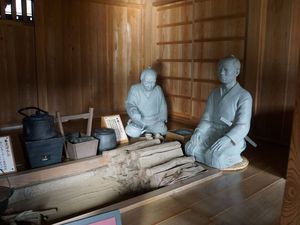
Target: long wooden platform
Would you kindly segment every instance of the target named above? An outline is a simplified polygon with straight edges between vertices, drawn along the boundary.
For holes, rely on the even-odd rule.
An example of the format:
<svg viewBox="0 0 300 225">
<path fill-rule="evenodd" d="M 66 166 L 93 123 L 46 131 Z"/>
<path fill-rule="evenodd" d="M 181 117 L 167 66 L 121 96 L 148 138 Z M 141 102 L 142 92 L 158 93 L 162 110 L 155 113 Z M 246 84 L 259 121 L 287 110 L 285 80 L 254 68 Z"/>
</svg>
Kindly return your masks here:
<svg viewBox="0 0 300 225">
<path fill-rule="evenodd" d="M 250 150 L 245 153 L 251 164 L 244 171 L 228 172 L 223 172 L 221 176 L 216 177 L 207 181 L 188 186 L 181 185 L 177 191 L 176 189 L 166 194 L 161 190 L 103 208 L 56 224 L 63 224 L 64 222 L 94 215 L 115 209 L 119 209 L 121 213 L 123 225 L 148 225 L 152 224 L 167 225 L 192 225 L 207 224 L 211 225 L 215 224 L 242 225 L 272 225 L 279 224 L 285 181 L 284 177 L 286 164 L 286 155 L 283 150 L 265 147 L 263 150 Z M 150 200 L 146 197 L 150 195 Z"/>
</svg>

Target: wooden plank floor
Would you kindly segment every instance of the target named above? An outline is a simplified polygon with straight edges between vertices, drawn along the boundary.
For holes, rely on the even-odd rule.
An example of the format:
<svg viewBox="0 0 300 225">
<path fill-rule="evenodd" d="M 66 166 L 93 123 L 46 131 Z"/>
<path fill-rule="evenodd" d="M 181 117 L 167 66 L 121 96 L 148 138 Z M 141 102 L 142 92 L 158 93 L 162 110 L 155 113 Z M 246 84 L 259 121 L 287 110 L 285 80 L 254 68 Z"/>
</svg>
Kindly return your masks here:
<svg viewBox="0 0 300 225">
<path fill-rule="evenodd" d="M 239 172 L 223 173 L 225 174 L 214 179 L 185 190 L 134 209 L 122 213 L 122 225 L 150 225 L 154 224 L 165 225 L 197 225 L 201 224 L 244 225 L 274 225 L 279 224 L 280 214 L 283 196 L 285 181 L 284 177 L 287 157 L 287 149 L 264 145 L 264 149 L 252 150 L 246 151 L 245 155 L 249 159 L 250 163 L 247 169 Z"/>
</svg>

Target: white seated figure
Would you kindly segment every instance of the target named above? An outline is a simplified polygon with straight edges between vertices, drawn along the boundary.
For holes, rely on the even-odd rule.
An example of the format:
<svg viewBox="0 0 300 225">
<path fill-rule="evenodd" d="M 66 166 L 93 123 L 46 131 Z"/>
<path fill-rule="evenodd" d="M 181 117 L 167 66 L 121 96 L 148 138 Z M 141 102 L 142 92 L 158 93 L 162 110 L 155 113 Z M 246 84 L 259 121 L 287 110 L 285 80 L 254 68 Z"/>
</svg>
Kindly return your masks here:
<svg viewBox="0 0 300 225">
<path fill-rule="evenodd" d="M 130 118 L 126 127 L 125 130 L 128 136 L 133 137 L 138 137 L 147 132 L 155 134 L 156 136 L 165 135 L 167 131 L 167 128 L 165 124 L 167 121 L 167 107 L 164 95 L 160 86 L 156 85 L 157 74 L 154 70 L 149 67 L 142 72 L 140 79 L 141 83 L 133 85 L 130 89 L 127 97 L 125 105 L 127 113 Z"/>
<path fill-rule="evenodd" d="M 218 66 L 218 77 L 221 83 L 220 87 L 213 90 L 209 95 L 205 110 L 199 123 L 192 136 L 190 141 L 186 143 L 185 150 L 187 155 L 194 156 L 196 160 L 214 168 L 222 169 L 230 167 L 237 163 L 242 162 L 241 152 L 246 148 L 245 138 L 250 128 L 250 124 L 252 109 L 252 98 L 249 92 L 242 88 L 236 79 L 240 72 L 240 62 L 235 56 L 229 56 L 220 60 Z M 228 120 L 227 124 L 223 122 Z"/>
</svg>

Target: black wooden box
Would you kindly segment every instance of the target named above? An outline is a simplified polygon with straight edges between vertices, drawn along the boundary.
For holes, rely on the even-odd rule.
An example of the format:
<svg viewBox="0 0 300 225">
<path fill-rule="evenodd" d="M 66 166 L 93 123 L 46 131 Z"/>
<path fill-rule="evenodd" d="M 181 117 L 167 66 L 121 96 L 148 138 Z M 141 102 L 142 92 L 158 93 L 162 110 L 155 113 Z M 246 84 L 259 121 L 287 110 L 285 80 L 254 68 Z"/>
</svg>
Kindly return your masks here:
<svg viewBox="0 0 300 225">
<path fill-rule="evenodd" d="M 62 158 L 62 154 L 64 139 L 64 137 L 59 136 L 53 138 L 35 141 L 24 141 L 27 157 L 31 168 L 43 167 L 44 166 L 50 165 L 61 162 Z"/>
</svg>

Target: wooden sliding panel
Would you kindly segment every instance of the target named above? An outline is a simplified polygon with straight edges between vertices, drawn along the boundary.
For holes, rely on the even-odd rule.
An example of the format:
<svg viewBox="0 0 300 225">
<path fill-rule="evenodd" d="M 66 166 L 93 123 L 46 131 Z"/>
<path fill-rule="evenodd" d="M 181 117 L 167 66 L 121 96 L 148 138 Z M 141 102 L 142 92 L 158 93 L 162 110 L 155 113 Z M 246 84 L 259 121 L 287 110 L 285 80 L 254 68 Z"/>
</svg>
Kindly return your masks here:
<svg viewBox="0 0 300 225">
<path fill-rule="evenodd" d="M 161 68 L 161 76 L 165 77 L 176 78 L 190 79 L 191 71 L 191 62 L 181 62 L 179 66 L 178 64 L 180 63 L 176 62 L 164 62 Z"/>
<path fill-rule="evenodd" d="M 124 102 L 130 86 L 134 83 L 139 82 L 139 77 L 144 61 L 142 18 L 143 8 L 139 1 L 118 1 L 92 0 L 86 1 L 82 0 L 70 1 L 57 0 L 53 1 L 42 0 L 37 2 L 37 24 L 36 31 L 38 51 L 37 49 L 39 89 L 39 104 L 51 112 L 59 110 L 63 115 L 74 114 L 84 112 L 92 105 L 95 109 L 95 117 L 107 114 L 124 112 Z"/>
<path fill-rule="evenodd" d="M 185 118 L 189 118 L 191 114 L 191 84 L 192 48 L 192 34 L 193 6 L 192 1 L 182 1 L 159 6 L 154 8 L 156 13 L 154 14 L 156 23 L 155 31 L 156 35 L 155 40 L 155 53 L 154 58 L 160 65 L 161 70 L 159 76 L 160 77 L 159 81 L 167 97 L 169 116 L 177 116 Z"/>
<path fill-rule="evenodd" d="M 197 123 L 204 109 L 207 98 L 212 89 L 218 86 L 218 82 L 216 76 L 218 60 L 223 57 L 232 54 L 238 57 L 243 64 L 245 52 L 247 9 L 247 0 L 196 0 L 194 1 L 167 1 L 163 2 L 159 1 L 154 2 L 155 10 L 156 28 L 155 53 L 154 57 L 158 62 L 162 64 L 161 76 L 169 79 L 162 79 L 162 86 L 166 88 L 167 94 L 169 100 L 170 116 L 180 117 Z M 174 89 L 182 90 L 179 85 L 187 87 L 187 91 L 184 94 Z M 171 82 L 177 85 L 170 85 Z M 180 98 L 186 101 L 178 100 Z M 243 73 L 239 76 L 242 77 Z"/>
<path fill-rule="evenodd" d="M 191 81 L 189 80 L 185 80 L 179 79 L 181 80 L 176 80 L 171 78 L 167 78 L 162 81 L 162 87 L 166 95 L 173 96 L 171 95 L 178 96 L 182 96 L 180 97 L 189 99 L 190 97 L 190 91 Z"/>
<path fill-rule="evenodd" d="M 199 120 L 204 109 L 208 94 L 219 85 L 217 79 L 217 63 L 220 58 L 233 54 L 243 62 L 245 52 L 247 5 L 247 0 L 214 0 L 198 1 L 196 0 L 194 8 L 193 56 L 193 62 L 192 111 L 191 119 Z M 243 71 L 239 77 L 243 76 Z"/>
<path fill-rule="evenodd" d="M 36 95 L 37 91 L 35 67 L 34 25 L 30 24 L 26 24 L 2 20 L 4 21 L 0 21 L 0 77 L 0 103 L 1 107 L 0 120 L 0 126 L 15 123 L 20 123 L 23 116 L 21 116 L 16 112 L 20 108 L 37 104 L 37 99 Z"/>
</svg>

